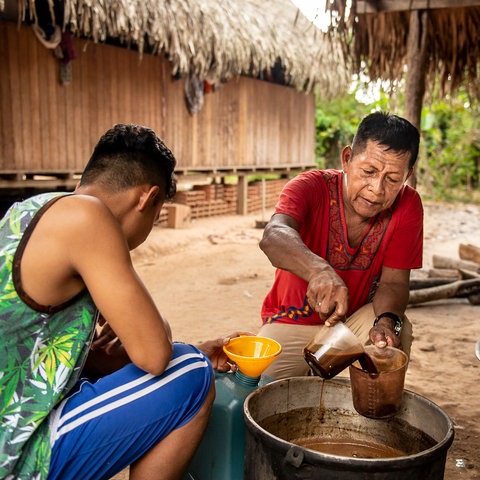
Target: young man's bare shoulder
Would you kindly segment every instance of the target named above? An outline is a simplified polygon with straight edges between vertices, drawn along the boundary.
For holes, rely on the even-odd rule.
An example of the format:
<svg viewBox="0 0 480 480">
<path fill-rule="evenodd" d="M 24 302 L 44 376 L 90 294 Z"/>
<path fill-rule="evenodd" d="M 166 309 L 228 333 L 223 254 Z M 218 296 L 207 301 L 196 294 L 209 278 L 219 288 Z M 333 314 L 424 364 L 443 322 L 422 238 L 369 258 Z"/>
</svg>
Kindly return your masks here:
<svg viewBox="0 0 480 480">
<path fill-rule="evenodd" d="M 41 220 L 40 224 L 52 231 L 61 231 L 62 235 L 72 234 L 77 235 L 84 234 L 88 232 L 98 234 L 102 231 L 118 231 L 118 223 L 109 209 L 102 200 L 94 196 L 74 194 L 65 197 L 58 201 L 46 212 Z"/>
<path fill-rule="evenodd" d="M 53 215 L 64 216 L 79 222 L 83 220 L 93 221 L 96 219 L 103 220 L 114 217 L 103 201 L 96 197 L 91 195 L 74 194 L 65 197 L 54 205 L 51 210 Z"/>
</svg>

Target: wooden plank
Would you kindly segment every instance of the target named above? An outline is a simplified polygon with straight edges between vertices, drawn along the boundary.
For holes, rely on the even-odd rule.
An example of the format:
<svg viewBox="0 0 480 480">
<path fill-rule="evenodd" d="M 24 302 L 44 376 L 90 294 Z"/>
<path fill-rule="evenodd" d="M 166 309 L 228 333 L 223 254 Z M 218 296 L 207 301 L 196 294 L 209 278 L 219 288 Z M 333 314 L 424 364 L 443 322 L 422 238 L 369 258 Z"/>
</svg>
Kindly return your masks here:
<svg viewBox="0 0 480 480">
<path fill-rule="evenodd" d="M 21 99 L 22 95 L 20 85 L 24 91 L 26 96 L 26 87 L 22 85 L 23 76 L 21 67 L 22 59 L 26 54 L 26 39 L 25 32 L 16 30 L 15 25 L 9 23 L 9 49 L 11 53 L 14 52 L 11 59 L 10 66 L 10 84 L 12 100 L 11 122 L 15 127 L 14 138 L 14 146 L 15 150 L 12 158 L 14 162 L 12 167 L 22 169 L 23 165 L 23 160 L 26 156 L 26 151 L 27 145 L 24 143 L 23 132 L 28 130 L 26 123 L 28 119 L 22 113 L 22 108 L 23 104 Z"/>
<path fill-rule="evenodd" d="M 2 132 L 2 140 L 0 143 L 0 169 L 14 168 L 15 164 L 15 139 L 17 127 L 13 119 L 14 109 L 14 103 L 15 99 L 13 95 L 12 80 L 14 78 L 11 74 L 14 67 L 16 46 L 11 47 L 14 41 L 16 40 L 11 29 L 8 29 L 6 22 L 0 22 L 0 57 L 3 63 L 2 68 L 8 74 L 0 76 L 0 97 L 1 101 L 0 116 L 0 132 Z"/>
<path fill-rule="evenodd" d="M 51 117 L 55 123 L 55 143 L 51 145 L 51 154 L 56 159 L 56 163 L 59 169 L 78 168 L 75 163 L 75 158 L 68 154 L 75 151 L 75 131 L 71 132 L 72 124 L 72 120 L 75 115 L 74 107 L 76 100 L 75 89 L 80 88 L 75 69 L 73 66 L 72 79 L 72 85 L 65 86 L 61 85 L 60 72 L 60 63 L 57 58 L 55 67 L 52 71 L 50 103 Z M 77 116 L 77 122 L 81 122 L 81 118 Z M 45 168 L 50 168 L 47 160 Z"/>
<path fill-rule="evenodd" d="M 58 78 L 58 61 L 54 56 L 53 51 L 47 49 L 37 42 L 36 55 L 31 70 L 36 72 L 37 78 L 34 82 L 34 85 L 42 85 L 41 91 L 39 91 L 38 97 L 33 99 L 33 103 L 38 103 L 38 127 L 41 133 L 39 144 L 40 157 L 37 164 L 33 166 L 40 170 L 47 168 L 58 169 L 62 167 L 59 161 L 59 157 L 57 149 L 58 139 L 58 119 L 56 116 L 57 110 L 56 93 Z"/>
<path fill-rule="evenodd" d="M 100 137 L 104 132 L 100 130 L 96 121 L 92 123 L 90 113 L 92 109 L 101 108 L 93 102 L 97 101 L 93 90 L 97 88 L 97 84 L 98 72 L 94 71 L 96 59 L 95 58 L 98 46 L 90 42 L 86 42 L 84 51 L 88 56 L 86 57 L 82 55 L 81 62 L 81 68 L 84 70 L 82 78 L 82 88 L 80 93 L 81 97 L 81 105 L 79 100 L 75 102 L 78 109 L 79 120 L 83 122 L 83 130 L 84 140 L 81 149 L 76 149 L 76 165 L 80 165 L 84 166 L 88 160 L 94 148 Z"/>
<path fill-rule="evenodd" d="M 22 113 L 27 121 L 28 129 L 25 133 L 24 140 L 27 144 L 29 149 L 29 154 L 23 159 L 24 165 L 28 161 L 34 162 L 29 168 L 42 169 L 42 150 L 43 136 L 45 132 L 41 119 L 40 112 L 41 107 L 40 102 L 40 97 L 43 93 L 43 89 L 39 89 L 40 82 L 39 71 L 45 57 L 45 53 L 51 53 L 36 38 L 31 27 L 27 31 L 28 38 L 33 41 L 27 41 L 26 55 L 23 59 L 21 67 L 25 75 L 25 91 L 26 95 L 22 95 Z"/>
<path fill-rule="evenodd" d="M 357 0 L 357 14 L 404 11 L 449 8 L 470 7 L 476 7 L 480 6 L 480 0 L 379 0 Z"/>
<path fill-rule="evenodd" d="M 43 146 L 43 163 L 49 168 L 67 169 L 69 166 L 64 153 L 65 145 L 65 123 L 60 115 L 60 111 L 61 103 L 59 97 L 59 60 L 52 54 L 50 59 L 44 66 L 44 90 L 46 99 L 44 108 L 49 112 L 44 114 L 48 120 L 48 145 Z M 54 163 L 50 166 L 50 158 Z M 44 143 L 47 144 L 47 139 L 44 139 Z"/>
</svg>

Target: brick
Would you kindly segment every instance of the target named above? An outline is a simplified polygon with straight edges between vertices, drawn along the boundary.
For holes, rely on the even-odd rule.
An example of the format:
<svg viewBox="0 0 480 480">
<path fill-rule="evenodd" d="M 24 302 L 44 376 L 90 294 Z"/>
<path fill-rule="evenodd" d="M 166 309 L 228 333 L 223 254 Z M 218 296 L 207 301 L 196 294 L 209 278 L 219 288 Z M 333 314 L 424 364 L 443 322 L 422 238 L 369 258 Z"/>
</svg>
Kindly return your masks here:
<svg viewBox="0 0 480 480">
<path fill-rule="evenodd" d="M 167 227 L 172 228 L 185 228 L 189 226 L 191 222 L 192 215 L 191 214 L 191 209 L 189 206 L 181 204 L 173 204 L 165 204 L 163 208 L 166 208 L 168 212 L 167 223 Z"/>
</svg>

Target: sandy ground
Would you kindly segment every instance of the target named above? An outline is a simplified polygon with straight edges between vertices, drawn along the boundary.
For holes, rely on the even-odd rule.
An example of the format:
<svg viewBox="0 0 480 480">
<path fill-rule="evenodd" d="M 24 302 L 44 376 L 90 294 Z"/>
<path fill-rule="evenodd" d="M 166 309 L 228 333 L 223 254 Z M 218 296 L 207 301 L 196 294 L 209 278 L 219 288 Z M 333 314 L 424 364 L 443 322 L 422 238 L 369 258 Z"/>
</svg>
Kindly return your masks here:
<svg viewBox="0 0 480 480">
<path fill-rule="evenodd" d="M 259 311 L 264 296 L 271 285 L 274 270 L 258 246 L 263 230 L 255 228 L 256 221 L 266 219 L 259 213 L 255 215 L 213 217 L 195 221 L 186 229 L 155 228 L 146 243 L 133 252 L 133 259 L 138 272 L 153 296 L 158 306 L 171 325 L 175 340 L 194 343 L 199 340 L 217 337 L 236 330 L 248 330 L 255 333 L 260 327 Z M 409 308 L 407 313 L 413 324 L 415 337 L 411 360 L 406 379 L 406 388 L 433 401 L 450 416 L 455 426 L 455 440 L 448 452 L 445 480 L 480 479 L 480 361 L 474 356 L 474 343 L 480 336 L 480 306 L 474 306 L 464 299 L 435 301 Z M 480 207 L 475 205 L 425 204 L 425 244 L 424 269 L 413 274 L 421 276 L 431 265 L 433 253 L 458 259 L 458 247 L 460 243 L 480 244 Z M 116 479 L 127 478 L 127 472 L 122 472 Z"/>
</svg>

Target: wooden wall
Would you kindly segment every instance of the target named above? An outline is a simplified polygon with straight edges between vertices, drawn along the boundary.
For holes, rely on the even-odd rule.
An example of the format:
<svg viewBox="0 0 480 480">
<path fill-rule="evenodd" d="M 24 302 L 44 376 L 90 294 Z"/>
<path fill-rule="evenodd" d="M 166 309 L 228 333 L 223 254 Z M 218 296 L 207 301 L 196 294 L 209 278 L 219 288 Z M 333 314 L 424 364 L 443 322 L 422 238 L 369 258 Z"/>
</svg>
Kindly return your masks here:
<svg viewBox="0 0 480 480">
<path fill-rule="evenodd" d="M 195 116 L 189 115 L 184 98 L 184 81 L 172 79 L 167 61 L 160 56 L 145 55 L 141 60 L 137 51 L 75 39 L 74 44 L 77 57 L 72 63 L 72 82 L 65 87 L 59 83 L 59 64 L 52 51 L 45 48 L 36 38 L 30 27 L 22 26 L 19 30 L 15 23 L 0 19 L 0 175 L 12 172 L 81 172 L 100 136 L 115 123 L 138 123 L 152 127 L 177 156 L 179 171 L 223 171 L 304 168 L 314 165 L 315 127 L 315 107 L 313 94 L 307 95 L 288 87 L 244 77 L 226 83 L 217 91 L 205 95 L 203 109 Z"/>
</svg>

